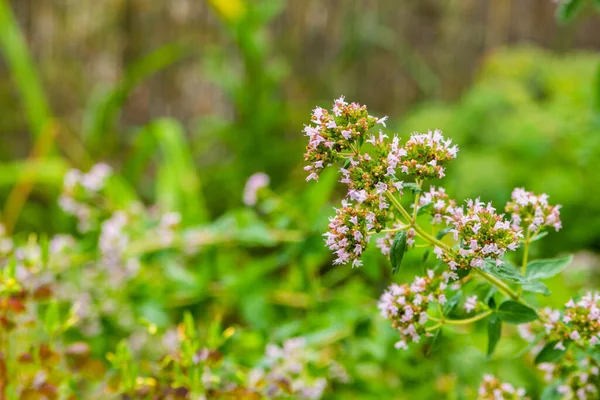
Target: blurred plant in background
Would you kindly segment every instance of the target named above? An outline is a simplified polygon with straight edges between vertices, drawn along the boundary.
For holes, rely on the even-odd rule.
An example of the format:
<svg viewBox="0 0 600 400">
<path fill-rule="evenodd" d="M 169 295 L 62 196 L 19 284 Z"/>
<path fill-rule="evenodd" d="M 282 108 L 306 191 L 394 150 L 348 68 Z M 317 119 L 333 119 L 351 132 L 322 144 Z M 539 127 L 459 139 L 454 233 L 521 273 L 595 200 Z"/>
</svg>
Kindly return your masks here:
<svg viewBox="0 0 600 400">
<path fill-rule="evenodd" d="M 488 56 L 477 83 L 455 105 L 434 104 L 424 105 L 407 117 L 399 126 L 406 131 L 424 128 L 429 125 L 442 126 L 454 133 L 454 140 L 469 150 L 462 158 L 458 159 L 448 175 L 448 185 L 461 198 L 470 197 L 478 193 L 484 199 L 496 202 L 506 198 L 510 187 L 523 186 L 535 191 L 544 191 L 565 207 L 560 211 L 571 227 L 585 225 L 586 229 L 567 229 L 560 239 L 550 237 L 547 241 L 549 248 L 563 250 L 579 247 L 598 248 L 600 232 L 600 210 L 595 199 L 600 177 L 597 172 L 597 162 L 600 158 L 600 85 L 600 79 L 597 54 L 573 53 L 567 56 L 556 56 L 535 48 L 525 47 L 517 49 L 500 50 Z M 486 149 L 495 149 L 491 154 Z"/>
</svg>

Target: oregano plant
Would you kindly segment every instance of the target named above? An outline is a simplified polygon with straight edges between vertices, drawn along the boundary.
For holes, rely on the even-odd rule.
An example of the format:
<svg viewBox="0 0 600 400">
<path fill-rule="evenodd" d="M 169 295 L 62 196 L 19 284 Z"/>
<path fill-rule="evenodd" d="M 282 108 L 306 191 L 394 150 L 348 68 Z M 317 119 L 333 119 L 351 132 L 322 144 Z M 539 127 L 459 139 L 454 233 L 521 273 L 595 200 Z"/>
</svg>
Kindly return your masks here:
<svg viewBox="0 0 600 400">
<path fill-rule="evenodd" d="M 560 273 L 570 264 L 572 257 L 534 260 L 530 258 L 530 245 L 551 232 L 561 230 L 560 205 L 552 205 L 547 194 L 536 194 L 521 188 L 514 189 L 511 197 L 501 210 L 476 198 L 461 204 L 451 198 L 444 188 L 431 185 L 431 180 L 444 178 L 446 169 L 458 153 L 458 147 L 439 130 L 412 134 L 403 143 L 398 136 L 384 133 L 387 119 L 371 116 L 364 105 L 349 103 L 340 96 L 329 111 L 317 106 L 304 130 L 308 140 L 305 156 L 307 180 L 318 180 L 324 168 L 338 168 L 342 183 L 347 185 L 347 194 L 331 219 L 325 236 L 326 244 L 334 253 L 334 264 L 347 264 L 359 268 L 363 263 L 361 257 L 367 246 L 373 243 L 388 257 L 394 274 L 402 268 L 404 254 L 418 247 L 426 247 L 438 260 L 424 275 L 415 277 L 412 282 L 392 283 L 379 300 L 378 306 L 381 313 L 398 333 L 396 348 L 401 349 L 432 339 L 447 325 L 468 325 L 487 320 L 488 338 L 488 356 L 492 356 L 502 336 L 504 325 L 514 325 L 535 355 L 535 361 L 548 384 L 543 399 L 566 398 L 590 399 L 600 398 L 599 353 L 597 346 L 600 336 L 600 294 L 590 293 L 569 301 L 562 310 L 537 307 L 531 300 L 531 294 L 551 295 L 543 281 Z M 486 374 L 478 391 L 479 399 L 528 399 L 524 390 Z M 474 290 L 476 281 L 484 281 L 484 292 Z"/>
</svg>

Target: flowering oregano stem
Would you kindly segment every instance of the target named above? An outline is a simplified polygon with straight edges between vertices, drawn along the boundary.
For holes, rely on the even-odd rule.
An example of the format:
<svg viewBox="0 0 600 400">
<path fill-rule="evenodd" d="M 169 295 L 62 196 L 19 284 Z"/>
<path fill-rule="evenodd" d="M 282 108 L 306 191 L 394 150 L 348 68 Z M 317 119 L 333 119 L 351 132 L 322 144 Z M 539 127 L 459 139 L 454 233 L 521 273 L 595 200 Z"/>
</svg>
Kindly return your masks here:
<svg viewBox="0 0 600 400">
<path fill-rule="evenodd" d="M 452 253 L 453 251 L 449 246 L 434 237 L 428 233 L 420 226 L 414 222 L 408 213 L 391 192 L 387 191 L 386 194 L 392 203 L 405 218 L 410 222 L 410 226 L 414 228 L 417 234 L 424 239 L 448 252 Z M 474 271 L 481 275 L 485 279 L 497 286 L 499 290 L 505 293 L 509 297 L 514 300 L 519 300 L 519 295 L 503 282 L 493 276 L 486 273 L 480 269 L 474 268 Z"/>
</svg>

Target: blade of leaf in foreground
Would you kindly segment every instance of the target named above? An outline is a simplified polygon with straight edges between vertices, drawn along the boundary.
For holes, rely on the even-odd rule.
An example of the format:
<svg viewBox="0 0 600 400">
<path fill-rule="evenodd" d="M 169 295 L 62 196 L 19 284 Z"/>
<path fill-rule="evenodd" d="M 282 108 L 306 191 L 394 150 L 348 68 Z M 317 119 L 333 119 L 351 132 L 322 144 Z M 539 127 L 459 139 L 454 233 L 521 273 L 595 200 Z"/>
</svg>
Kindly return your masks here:
<svg viewBox="0 0 600 400">
<path fill-rule="evenodd" d="M 6 61 L 11 71 L 21 98 L 31 131 L 33 137 L 39 136 L 50 121 L 52 117 L 49 105 L 33 62 L 26 45 L 25 41 L 7 0 L 0 0 L 0 45 L 3 57 Z"/>
<path fill-rule="evenodd" d="M 186 225 L 201 223 L 207 221 L 207 212 L 201 190 L 201 185 L 192 156 L 187 145 L 183 129 L 177 121 L 170 119 L 161 119 L 154 122 L 147 127 L 147 131 L 139 134 L 153 134 L 162 153 L 162 161 L 158 168 L 156 189 L 156 200 L 168 210 L 180 212 Z"/>
</svg>

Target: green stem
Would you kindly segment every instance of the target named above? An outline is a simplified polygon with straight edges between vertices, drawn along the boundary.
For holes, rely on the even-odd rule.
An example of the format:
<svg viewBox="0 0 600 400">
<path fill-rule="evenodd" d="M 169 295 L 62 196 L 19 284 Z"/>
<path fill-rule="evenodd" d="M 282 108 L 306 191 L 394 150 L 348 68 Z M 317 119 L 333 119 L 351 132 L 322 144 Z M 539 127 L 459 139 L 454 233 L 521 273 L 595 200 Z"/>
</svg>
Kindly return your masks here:
<svg viewBox="0 0 600 400">
<path fill-rule="evenodd" d="M 419 189 L 415 196 L 414 207 L 413 205 L 414 211 L 413 209 L 412 225 L 416 225 L 418 211 L 418 207 L 420 195 L 420 190 L 422 185 L 422 181 L 416 180 L 416 183 Z"/>
<path fill-rule="evenodd" d="M 420 226 L 415 224 L 413 227 L 418 235 L 424 239 L 437 246 L 441 248 L 447 252 L 452 254 L 453 252 L 452 248 L 450 246 L 436 238 L 428 233 Z"/>
<path fill-rule="evenodd" d="M 443 324 L 460 325 L 465 325 L 470 324 L 485 318 L 490 315 L 494 311 L 489 310 L 470 318 L 457 320 L 449 319 L 440 319 L 433 317 L 429 316 L 428 318 L 433 321 L 438 322 Z"/>
<path fill-rule="evenodd" d="M 379 232 L 383 233 L 392 233 L 407 229 L 407 228 L 411 227 L 408 225 L 403 225 L 403 226 L 396 228 L 384 229 Z"/>
<path fill-rule="evenodd" d="M 412 220 L 410 215 L 404 208 L 401 204 L 390 191 L 387 191 L 386 194 L 392 203 L 395 207 L 404 217 L 410 225 L 414 224 L 410 224 L 411 220 Z"/>
<path fill-rule="evenodd" d="M 527 268 L 528 259 L 529 251 L 529 247 L 530 243 L 531 233 L 529 229 L 527 229 L 526 233 L 526 237 L 524 243 L 524 250 L 522 263 L 521 272 L 523 276 L 525 276 Z M 522 287 L 519 287 L 517 294 L 518 298 L 521 296 L 522 292 Z"/>
<path fill-rule="evenodd" d="M 440 322 L 441 323 L 438 323 L 425 329 L 427 333 L 435 330 L 439 328 L 444 324 Z"/>
</svg>

